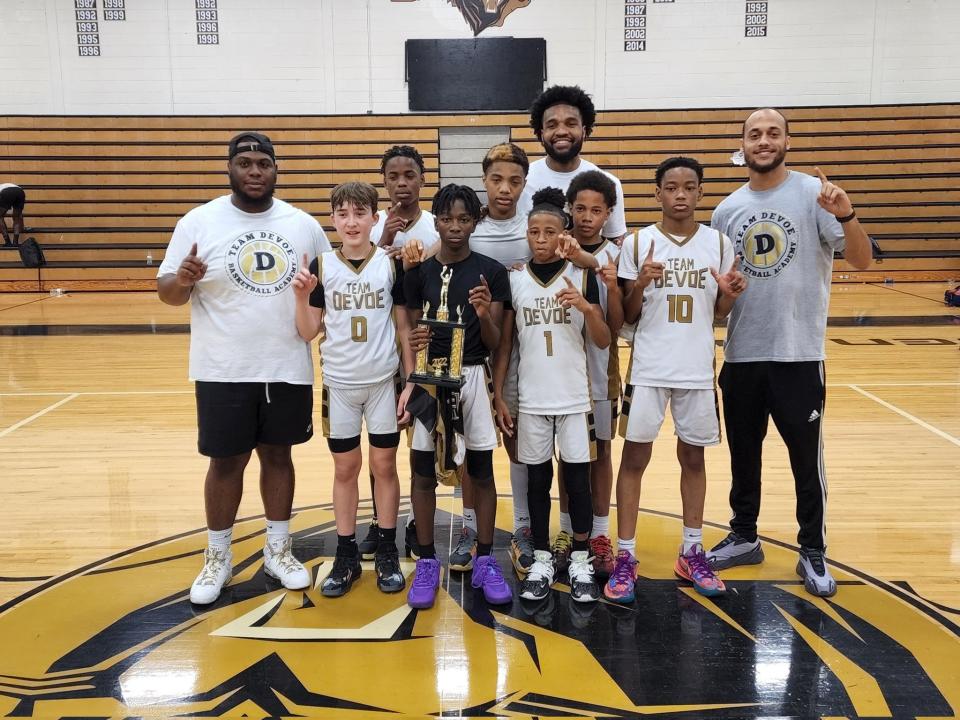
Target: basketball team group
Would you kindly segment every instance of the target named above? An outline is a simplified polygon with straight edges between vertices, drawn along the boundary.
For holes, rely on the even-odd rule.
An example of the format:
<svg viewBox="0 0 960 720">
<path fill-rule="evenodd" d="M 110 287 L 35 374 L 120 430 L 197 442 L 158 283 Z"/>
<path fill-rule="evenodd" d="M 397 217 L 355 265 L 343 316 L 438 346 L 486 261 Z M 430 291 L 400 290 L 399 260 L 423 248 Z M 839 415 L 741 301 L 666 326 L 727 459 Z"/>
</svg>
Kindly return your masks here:
<svg viewBox="0 0 960 720">
<path fill-rule="evenodd" d="M 191 304 L 190 377 L 195 383 L 199 452 L 210 460 L 203 489 L 209 542 L 189 599 L 200 606 L 215 602 L 232 578 L 233 528 L 242 494 L 244 470 L 256 452 L 265 517 L 264 572 L 288 589 L 307 589 L 314 579 L 294 553 L 290 525 L 295 483 L 291 446 L 309 441 L 314 431 L 314 358 L 319 351 L 322 376 L 320 423 L 332 457 L 336 555 L 318 581 L 322 596 L 346 596 L 370 560 L 380 592 L 406 594 L 411 608 L 432 608 L 445 570 L 471 573 L 471 584 L 491 605 L 543 602 L 561 581 L 574 602 L 633 603 L 644 550 L 636 541 L 641 484 L 669 404 L 676 435 L 683 523 L 673 572 L 706 597 L 726 593 L 722 570 L 765 560 L 757 526 L 761 502 L 761 449 L 771 417 L 787 448 L 795 484 L 799 554 L 796 570 L 809 594 L 831 597 L 838 589 L 827 564 L 825 521 L 827 482 L 823 460 L 825 329 L 835 251 L 857 269 L 869 266 L 872 246 L 846 193 L 816 169 L 814 175 L 788 169 L 789 121 L 770 107 L 744 117 L 741 150 L 749 180 L 717 205 L 709 227 L 694 220 L 704 192 L 704 168 L 693 157 L 669 157 L 653 174 L 660 222 L 628 231 L 621 182 L 580 155 L 597 119 L 594 104 L 579 86 L 552 86 L 533 101 L 530 124 L 547 156 L 531 163 L 521 147 L 507 142 L 490 148 L 481 165 L 486 204 L 467 185 L 447 184 L 434 195 L 430 213 L 419 206 L 425 170 L 420 152 L 405 144 L 386 150 L 380 167 L 390 206 L 380 209 L 378 189 L 365 182 L 343 182 L 330 193 L 331 219 L 341 244 L 333 250 L 315 218 L 274 196 L 279 166 L 272 140 L 257 131 L 238 134 L 227 147 L 231 192 L 190 211 L 178 222 L 157 277 L 159 298 L 170 305 Z M 706 549 L 702 530 L 706 485 L 704 448 L 721 442 L 717 384 L 723 396 L 723 423 L 730 456 L 730 532 L 720 543 Z M 509 583 L 494 552 L 497 502 L 493 455 L 501 444 L 508 454 L 514 525 L 506 554 L 518 579 Z M 437 490 L 439 483 L 462 488 L 463 526 L 446 559 L 438 557 L 434 538 Z M 374 519 L 358 541 L 363 425 Z M 397 456 L 403 432 L 409 447 L 411 513 L 403 522 Z M 715 375 L 715 320 L 727 319 L 723 368 Z M 407 577 L 400 564 L 398 525 L 416 569 Z M 550 538 L 553 482 L 559 494 L 559 532 Z M 625 440 L 615 482 L 611 443 L 617 432 Z M 616 538 L 610 538 L 610 510 L 615 491 Z M 629 345 L 629 362 L 622 369 L 617 345 Z"/>
</svg>

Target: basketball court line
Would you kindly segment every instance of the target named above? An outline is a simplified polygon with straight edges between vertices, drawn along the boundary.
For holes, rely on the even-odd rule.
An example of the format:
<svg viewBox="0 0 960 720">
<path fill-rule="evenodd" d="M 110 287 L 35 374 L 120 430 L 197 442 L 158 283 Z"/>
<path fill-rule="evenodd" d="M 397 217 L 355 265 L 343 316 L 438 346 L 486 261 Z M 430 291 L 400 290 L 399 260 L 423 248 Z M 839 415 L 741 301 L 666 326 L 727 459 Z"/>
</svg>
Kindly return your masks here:
<svg viewBox="0 0 960 720">
<path fill-rule="evenodd" d="M 53 410 L 78 397 L 78 393 L 72 393 L 63 399 L 44 408 L 30 416 L 14 424 L 0 432 L 0 438 L 4 437 L 18 429 Z M 63 393 L 58 393 L 62 395 Z"/>
<path fill-rule="evenodd" d="M 868 392 L 857 385 L 849 384 L 846 386 L 879 404 L 896 413 L 957 446 L 960 447 L 960 439 L 953 436 L 916 417 L 892 404 Z"/>
</svg>

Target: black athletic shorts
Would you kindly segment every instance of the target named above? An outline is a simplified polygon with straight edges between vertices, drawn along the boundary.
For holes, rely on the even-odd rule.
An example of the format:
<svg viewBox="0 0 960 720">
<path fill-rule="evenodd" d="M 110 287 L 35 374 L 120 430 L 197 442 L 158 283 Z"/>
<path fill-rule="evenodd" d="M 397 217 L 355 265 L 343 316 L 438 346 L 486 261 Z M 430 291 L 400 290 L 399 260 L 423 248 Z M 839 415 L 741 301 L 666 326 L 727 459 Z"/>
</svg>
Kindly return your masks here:
<svg viewBox="0 0 960 720">
<path fill-rule="evenodd" d="M 0 190 L 0 209 L 12 209 L 23 210 L 25 203 L 25 193 L 23 189 L 19 187 L 10 187 Z"/>
<path fill-rule="evenodd" d="M 304 443 L 312 437 L 313 386 L 309 385 L 297 385 L 282 383 L 229 383 L 196 381 L 195 386 L 198 420 L 198 449 L 202 455 L 210 457 L 228 457 L 249 452 L 259 444 L 287 446 Z"/>
</svg>

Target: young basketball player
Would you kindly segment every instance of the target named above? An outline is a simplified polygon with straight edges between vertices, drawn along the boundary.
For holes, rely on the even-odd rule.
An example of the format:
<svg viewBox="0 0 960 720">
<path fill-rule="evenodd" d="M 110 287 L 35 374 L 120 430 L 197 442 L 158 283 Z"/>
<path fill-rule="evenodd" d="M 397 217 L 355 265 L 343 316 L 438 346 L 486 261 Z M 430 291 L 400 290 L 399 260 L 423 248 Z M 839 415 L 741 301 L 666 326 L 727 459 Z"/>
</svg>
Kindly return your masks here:
<svg viewBox="0 0 960 720">
<path fill-rule="evenodd" d="M 463 372 L 465 383 L 459 394 L 465 449 L 465 469 L 473 485 L 478 541 L 472 572 L 472 587 L 482 589 L 487 602 L 497 604 L 511 602 L 512 593 L 495 558 L 491 555 L 497 501 L 493 469 L 493 451 L 499 443 L 489 398 L 488 357 L 500 342 L 503 304 L 510 299 L 506 269 L 495 260 L 471 251 L 469 240 L 481 216 L 480 202 L 473 190 L 466 186 L 451 184 L 441 189 L 434 198 L 433 209 L 440 238 L 440 248 L 436 255 L 409 270 L 405 275 L 404 292 L 411 323 L 410 346 L 414 353 L 428 347 L 428 359 L 449 358 L 451 340 L 450 331 L 430 332 L 426 326 L 416 326 L 426 303 L 434 310 L 442 305 L 442 293 L 452 316 L 462 313 L 465 330 L 463 344 Z M 434 521 L 436 502 L 435 437 L 420 420 L 415 420 L 412 440 L 414 485 L 412 498 L 419 551 L 415 576 L 408 594 L 408 604 L 415 608 L 432 608 L 440 582 L 441 570 L 434 543 Z M 449 283 L 444 291 L 444 277 L 449 277 Z"/>
<path fill-rule="evenodd" d="M 616 419 L 621 391 L 618 354 L 615 341 L 603 348 L 599 347 L 588 336 L 587 349 L 587 363 L 590 381 L 591 399 L 596 431 L 596 458 L 590 465 L 590 481 L 593 512 L 590 546 L 594 569 L 598 577 L 607 578 L 613 570 L 614 560 L 609 534 L 609 515 L 613 478 L 610 444 L 614 436 Z M 566 198 L 573 220 L 572 236 L 588 255 L 587 262 L 577 261 L 582 266 L 599 268 L 600 305 L 606 319 L 612 338 L 616 338 L 623 322 L 621 290 L 617 280 L 618 247 L 601 236 L 601 232 L 617 202 L 616 186 L 607 174 L 595 169 L 577 174 L 567 188 Z M 567 543 L 562 536 L 566 528 L 562 524 L 561 533 L 554 546 L 560 567 L 566 562 L 562 554 Z M 565 484 L 559 483 L 561 519 L 568 522 Z"/>
<path fill-rule="evenodd" d="M 377 221 L 371 232 L 371 240 L 393 255 L 411 240 L 418 240 L 428 247 L 436 243 L 439 237 L 436 230 L 433 215 L 428 211 L 422 210 L 419 203 L 421 191 L 425 176 L 425 169 L 422 157 L 415 147 L 407 145 L 394 145 L 384 152 L 381 163 L 381 171 L 384 186 L 388 194 L 390 206 L 386 212 L 378 213 Z M 366 560 L 372 559 L 379 544 L 379 534 L 377 524 L 377 508 L 373 474 L 370 478 L 371 496 L 373 500 L 373 517 L 365 538 L 360 543 L 361 557 Z M 408 518 L 405 540 L 407 553 L 416 556 L 415 530 L 411 511 Z"/>
<path fill-rule="evenodd" d="M 695 159 L 673 156 L 657 167 L 655 194 L 663 213 L 661 222 L 640 231 L 624 245 L 619 264 L 619 276 L 625 280 L 624 316 L 627 323 L 639 319 L 632 349 L 620 429 L 625 442 L 617 484 L 618 551 L 614 570 L 603 590 L 608 599 L 623 603 L 633 602 L 636 572 L 635 539 L 642 476 L 651 457 L 652 445 L 659 432 L 668 401 L 676 430 L 683 518 L 682 542 L 674 573 L 691 582 L 699 593 L 710 596 L 725 592 L 725 585 L 710 567 L 703 549 L 702 522 L 706 485 L 703 447 L 720 443 L 720 435 L 714 379 L 715 352 L 713 318 L 726 316 L 747 284 L 739 271 L 730 240 L 718 231 L 697 223 L 693 215 L 702 196 L 703 169 Z"/>
<path fill-rule="evenodd" d="M 309 341 L 325 330 L 321 346 L 323 370 L 323 431 L 334 460 L 333 498 L 338 541 L 334 565 L 320 587 L 323 595 L 330 597 L 344 596 L 361 574 L 360 554 L 355 535 L 358 500 L 358 477 L 362 464 L 360 438 L 362 422 L 366 421 L 369 443 L 369 463 L 374 480 L 374 493 L 379 511 L 379 540 L 375 555 L 376 583 L 382 592 L 399 592 L 406 584 L 400 569 L 396 540 L 399 487 L 396 457 L 399 442 L 396 375 L 398 370 L 397 329 L 405 337 L 407 315 L 402 309 L 402 265 L 370 241 L 370 232 L 377 218 L 378 192 L 368 183 L 348 182 L 336 187 L 331 195 L 332 221 L 343 243 L 339 249 L 325 253 L 295 276 L 293 284 L 297 300 L 296 322 L 300 336 Z M 412 369 L 412 355 L 404 348 L 404 370 Z M 405 389 L 401 406 L 412 388 Z"/>
<path fill-rule="evenodd" d="M 558 446 L 568 494 L 573 533 L 573 548 L 568 569 L 572 600 L 579 602 L 595 601 L 600 597 L 587 547 L 592 515 L 589 484 L 589 464 L 594 457 L 592 419 L 586 357 L 585 334 L 599 347 L 609 346 L 611 336 L 599 305 L 599 289 L 594 272 L 576 267 L 564 258 L 558 259 L 558 246 L 568 220 L 562 191 L 550 187 L 536 193 L 528 220 L 528 239 L 533 257 L 525 270 L 510 274 L 511 308 L 504 313 L 503 338 L 495 360 L 494 393 L 498 421 L 505 434 L 517 433 L 517 457 L 528 466 L 531 527 L 535 549 L 534 560 L 521 586 L 520 596 L 537 601 L 547 597 L 556 573 L 549 548 L 550 488 L 552 483 L 554 446 Z M 519 416 L 515 425 L 502 395 L 515 326 L 520 350 L 518 386 L 519 394 Z"/>
</svg>

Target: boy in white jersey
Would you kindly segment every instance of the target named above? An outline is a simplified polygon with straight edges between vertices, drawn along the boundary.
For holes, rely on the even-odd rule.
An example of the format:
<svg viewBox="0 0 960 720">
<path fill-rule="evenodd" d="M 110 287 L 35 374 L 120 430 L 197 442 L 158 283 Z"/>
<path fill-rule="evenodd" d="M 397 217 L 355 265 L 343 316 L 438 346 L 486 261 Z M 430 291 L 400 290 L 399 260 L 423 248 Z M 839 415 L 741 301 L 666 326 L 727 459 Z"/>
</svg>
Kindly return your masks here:
<svg viewBox="0 0 960 720">
<path fill-rule="evenodd" d="M 420 194 L 424 180 L 425 168 L 422 157 L 415 147 L 407 145 L 394 145 L 384 152 L 381 162 L 382 183 L 388 194 L 390 206 L 388 210 L 377 214 L 377 219 L 370 236 L 372 242 L 383 248 L 393 257 L 410 241 L 418 241 L 428 247 L 439 240 L 433 215 L 420 207 Z M 379 533 L 377 523 L 377 504 L 374 489 L 374 476 L 370 474 L 373 517 L 365 538 L 359 544 L 362 559 L 372 559 L 379 544 Z M 405 543 L 408 552 L 416 556 L 416 538 L 412 512 L 408 519 Z"/>
<path fill-rule="evenodd" d="M 613 473 L 610 449 L 614 434 L 621 390 L 619 360 L 616 342 L 611 342 L 606 348 L 599 347 L 587 338 L 587 362 L 596 435 L 596 458 L 590 465 L 590 479 L 593 513 L 590 546 L 594 569 L 599 578 L 607 578 L 613 570 L 614 560 L 609 534 L 610 499 L 613 485 Z M 616 338 L 623 322 L 622 295 L 617 279 L 617 267 L 620 251 L 617 245 L 602 238 L 601 232 L 617 202 L 616 186 L 606 173 L 595 170 L 581 172 L 572 180 L 566 192 L 566 198 L 573 220 L 572 236 L 581 249 L 582 257 L 572 258 L 581 267 L 596 267 L 599 278 L 600 304 L 612 338 Z M 572 541 L 565 486 L 561 476 L 559 486 L 559 495 L 561 515 L 560 531 L 551 546 L 558 566 L 565 565 L 564 551 L 568 554 Z"/>
<path fill-rule="evenodd" d="M 369 460 L 379 512 L 379 542 L 374 556 L 378 588 L 387 593 L 399 592 L 405 585 L 396 547 L 396 529 L 399 495 L 396 455 L 399 442 L 396 376 L 398 369 L 397 337 L 406 338 L 406 314 L 403 310 L 402 266 L 370 241 L 370 231 L 375 221 L 378 196 L 376 189 L 367 183 L 348 182 L 336 187 L 331 195 L 332 219 L 342 241 L 341 248 L 322 255 L 293 279 L 297 299 L 296 322 L 300 335 L 308 342 L 324 331 L 321 347 L 323 370 L 323 431 L 334 460 L 333 498 L 338 542 L 334 565 L 320 587 L 323 596 L 342 597 L 361 574 L 360 555 L 355 535 L 358 498 L 358 477 L 362 462 L 359 436 L 365 419 L 369 438 Z M 403 354 L 405 371 L 412 369 L 412 357 L 404 343 Z M 411 388 L 407 388 L 399 403 L 404 405 Z"/>
<path fill-rule="evenodd" d="M 702 192 L 703 167 L 692 158 L 676 157 L 663 161 L 656 171 L 656 197 L 663 209 L 663 221 L 640 231 L 623 245 L 618 274 L 625 282 L 624 318 L 629 323 L 639 318 L 630 359 L 620 432 L 626 439 L 617 484 L 618 551 L 614 570 L 603 590 L 608 599 L 626 604 L 633 601 L 636 570 L 634 551 L 641 481 L 669 401 L 678 439 L 677 452 L 681 468 L 681 492 L 683 508 L 683 538 L 674 573 L 693 583 L 696 590 L 705 596 L 725 593 L 725 586 L 707 562 L 702 543 L 702 519 L 706 487 L 703 447 L 720 442 L 719 422 L 714 385 L 714 317 L 725 317 L 746 285 L 728 237 L 696 222 L 694 213 Z"/>
<path fill-rule="evenodd" d="M 599 599 L 588 549 L 591 514 L 589 464 L 594 457 L 592 419 L 586 361 L 585 334 L 600 348 L 610 344 L 610 334 L 599 305 L 599 289 L 593 271 L 577 268 L 563 258 L 557 259 L 559 242 L 567 222 L 564 194 L 553 187 L 537 192 L 528 221 L 528 237 L 533 257 L 525 270 L 510 274 L 511 308 L 504 313 L 502 339 L 495 358 L 494 393 L 498 422 L 505 435 L 517 432 L 517 458 L 528 466 L 529 487 L 528 494 L 535 559 L 520 587 L 521 597 L 532 600 L 546 599 L 554 580 L 555 568 L 549 548 L 550 488 L 553 476 L 553 455 L 556 441 L 568 493 L 574 541 L 568 569 L 572 600 L 582 603 Z M 512 343 L 515 326 L 520 349 L 519 372 L 519 414 L 516 425 L 502 395 Z"/>
</svg>

